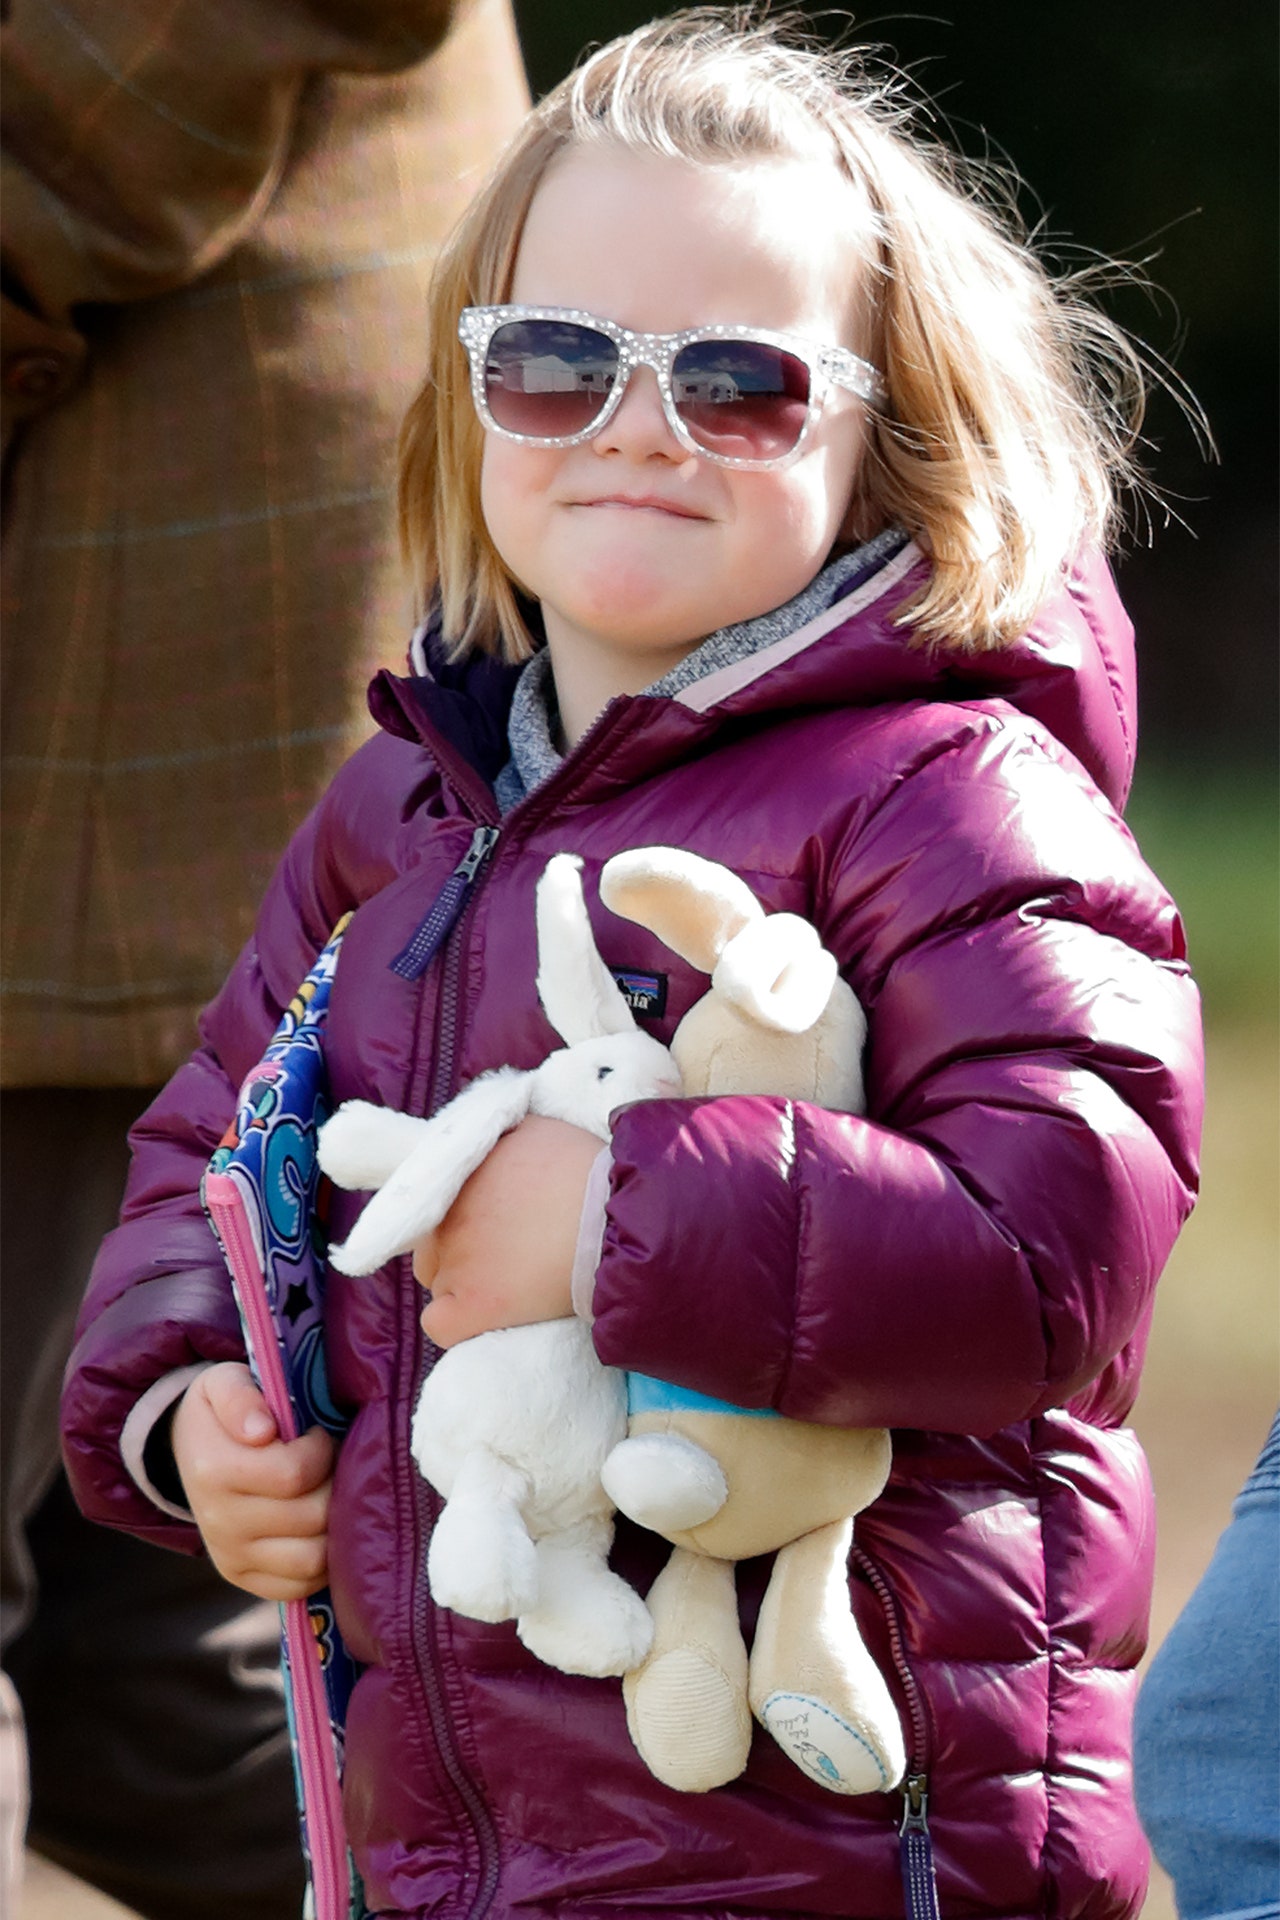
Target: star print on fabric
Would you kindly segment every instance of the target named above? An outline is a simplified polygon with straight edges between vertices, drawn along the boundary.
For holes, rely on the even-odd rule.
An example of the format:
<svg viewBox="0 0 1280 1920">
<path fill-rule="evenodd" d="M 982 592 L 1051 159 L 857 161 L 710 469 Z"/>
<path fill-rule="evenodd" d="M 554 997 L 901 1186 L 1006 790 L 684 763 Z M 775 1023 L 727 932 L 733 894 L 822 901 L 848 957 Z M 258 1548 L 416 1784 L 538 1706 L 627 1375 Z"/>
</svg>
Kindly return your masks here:
<svg viewBox="0 0 1280 1920">
<path fill-rule="evenodd" d="M 312 1300 L 308 1289 L 303 1283 L 294 1283 L 289 1286 L 281 1311 L 284 1317 L 292 1325 L 312 1307 Z"/>
</svg>

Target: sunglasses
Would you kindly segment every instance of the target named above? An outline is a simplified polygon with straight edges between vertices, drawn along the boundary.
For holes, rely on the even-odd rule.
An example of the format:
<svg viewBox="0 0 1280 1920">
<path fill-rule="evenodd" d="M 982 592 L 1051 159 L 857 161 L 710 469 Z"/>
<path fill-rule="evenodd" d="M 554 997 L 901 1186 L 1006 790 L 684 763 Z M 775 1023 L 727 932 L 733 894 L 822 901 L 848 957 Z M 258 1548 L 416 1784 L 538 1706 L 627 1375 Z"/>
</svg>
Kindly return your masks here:
<svg viewBox="0 0 1280 1920">
<path fill-rule="evenodd" d="M 888 394 L 879 370 L 849 351 L 749 327 L 716 326 L 670 334 L 641 334 L 582 311 L 517 305 L 464 308 L 457 331 L 469 357 L 473 400 L 482 426 L 501 437 L 524 444 L 565 447 L 582 443 L 601 431 L 618 408 L 632 371 L 643 364 L 655 371 L 670 431 L 685 449 L 728 467 L 769 470 L 798 456 L 833 384 L 883 408 Z"/>
</svg>

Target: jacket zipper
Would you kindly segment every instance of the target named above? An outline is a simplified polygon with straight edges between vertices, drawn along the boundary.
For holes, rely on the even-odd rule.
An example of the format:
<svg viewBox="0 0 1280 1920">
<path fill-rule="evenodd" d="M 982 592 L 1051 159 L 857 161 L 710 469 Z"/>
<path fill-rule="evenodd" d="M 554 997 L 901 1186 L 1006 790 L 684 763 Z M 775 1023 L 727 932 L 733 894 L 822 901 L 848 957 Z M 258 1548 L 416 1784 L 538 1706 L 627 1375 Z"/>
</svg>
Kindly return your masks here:
<svg viewBox="0 0 1280 1920">
<path fill-rule="evenodd" d="M 900 1866 L 905 1896 L 906 1920 L 940 1920 L 935 1864 L 927 1816 L 929 1793 L 929 1733 L 922 1693 L 906 1657 L 904 1633 L 896 1598 L 881 1568 L 855 1543 L 851 1560 L 876 1594 L 887 1624 L 891 1658 L 907 1702 L 911 1723 L 911 1742 L 907 1771 L 902 1788 L 903 1810 L 898 1830 Z"/>
<path fill-rule="evenodd" d="M 488 825 L 479 825 L 474 830 L 469 848 L 432 903 L 407 944 L 390 963 L 390 970 L 406 980 L 414 980 L 421 977 L 457 922 L 480 871 L 499 837 L 499 829 Z"/>
<path fill-rule="evenodd" d="M 484 1798 L 467 1771 L 457 1745 L 438 1657 L 434 1627 L 435 1610 L 426 1576 L 426 1544 L 441 1504 L 424 1478 L 411 1466 L 415 1531 L 416 1591 L 411 1633 L 415 1664 L 439 1758 L 471 1827 L 478 1863 L 478 1888 L 466 1920 L 480 1920 L 490 1907 L 498 1884 L 500 1851 L 496 1826 Z M 423 1110 L 430 1115 L 439 1110 L 453 1091 L 461 991 L 460 943 L 449 939 L 470 902 L 472 892 L 499 837 L 498 828 L 482 824 L 474 829 L 469 847 L 392 968 L 406 978 L 419 978 L 443 946 L 443 964 L 429 1092 Z M 416 1287 L 411 1281 L 407 1294 L 409 1325 L 403 1328 L 404 1350 L 412 1354 L 411 1406 L 415 1406 L 425 1375 L 439 1354 L 422 1332 L 417 1310 Z"/>
<path fill-rule="evenodd" d="M 416 1584 L 412 1636 L 415 1664 L 436 1748 L 447 1776 L 470 1824 L 477 1858 L 478 1887 L 466 1920 L 480 1920 L 491 1905 L 498 1882 L 500 1852 L 496 1824 L 480 1791 L 468 1772 L 459 1751 L 438 1659 L 434 1629 L 435 1610 L 426 1575 L 426 1545 L 432 1525 L 438 1517 L 441 1503 L 421 1474 L 414 1472 L 414 1495 Z M 414 1312 L 414 1405 L 430 1362 L 439 1356 L 422 1334 Z"/>
<path fill-rule="evenodd" d="M 434 1625 L 435 1610 L 426 1576 L 426 1542 L 441 1504 L 423 1476 L 412 1470 L 412 1499 L 415 1527 L 415 1565 L 418 1570 L 411 1634 L 414 1663 L 439 1758 L 470 1824 L 478 1857 L 478 1888 L 466 1920 L 483 1920 L 496 1894 L 500 1869 L 500 1847 L 495 1821 L 479 1789 L 467 1771 L 457 1746 L 438 1657 Z M 462 921 L 480 877 L 501 835 L 493 824 L 475 825 L 467 852 L 448 878 L 406 945 L 388 966 L 402 979 L 420 979 L 443 947 L 443 965 L 429 1088 L 414 1087 L 410 1105 L 416 1107 L 423 1092 L 427 1096 L 420 1109 L 429 1116 L 440 1109 L 453 1092 L 462 997 L 460 942 L 449 938 Z M 411 1405 L 415 1405 L 426 1374 L 439 1355 L 421 1329 L 412 1283 L 406 1293 L 409 1325 L 402 1327 L 402 1349 L 413 1354 Z M 618 726 L 621 715 L 602 716 L 590 731 L 595 752 Z M 535 806 L 514 809 L 524 823 L 548 810 L 547 796 L 540 790 Z M 559 792 L 549 804 L 559 804 Z"/>
<path fill-rule="evenodd" d="M 462 1012 L 461 942 L 449 938 L 462 922 L 476 886 L 502 832 L 495 825 L 479 824 L 473 830 L 469 848 L 390 967 L 400 978 L 419 979 L 443 948 L 441 981 L 430 1080 L 421 1109 L 429 1116 L 440 1110 L 454 1090 L 457 1042 Z M 483 1920 L 496 1894 L 500 1868 L 500 1849 L 496 1825 L 484 1798 L 466 1770 L 456 1742 L 437 1653 L 434 1625 L 435 1610 L 425 1572 L 426 1542 L 441 1505 L 422 1475 L 413 1473 L 416 1566 L 422 1570 L 416 1590 L 412 1635 L 415 1666 L 440 1760 L 471 1825 L 479 1861 L 479 1886 L 466 1920 Z M 411 1326 L 404 1329 L 413 1358 L 411 1404 L 415 1406 L 427 1373 L 439 1355 L 421 1329 L 412 1286 L 407 1294 Z M 617 715 L 598 722 L 597 746 L 617 722 Z M 527 818 L 524 805 L 514 811 Z"/>
<path fill-rule="evenodd" d="M 908 1920 L 941 1920 L 931 1839 L 927 1822 L 928 1791 L 926 1774 L 908 1772 L 904 1785 L 904 1810 L 899 1832 L 900 1865 Z"/>
</svg>

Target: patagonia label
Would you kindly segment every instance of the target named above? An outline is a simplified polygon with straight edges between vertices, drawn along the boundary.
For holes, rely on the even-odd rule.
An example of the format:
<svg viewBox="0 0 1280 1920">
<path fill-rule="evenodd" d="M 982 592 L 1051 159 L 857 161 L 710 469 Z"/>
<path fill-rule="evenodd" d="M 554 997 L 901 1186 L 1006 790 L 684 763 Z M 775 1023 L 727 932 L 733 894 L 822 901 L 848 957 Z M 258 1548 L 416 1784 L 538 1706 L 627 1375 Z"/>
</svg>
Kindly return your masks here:
<svg viewBox="0 0 1280 1920">
<path fill-rule="evenodd" d="M 640 1017 L 660 1018 L 665 1011 L 667 996 L 667 975 L 657 973 L 617 967 L 609 969 L 631 1011 Z"/>
</svg>

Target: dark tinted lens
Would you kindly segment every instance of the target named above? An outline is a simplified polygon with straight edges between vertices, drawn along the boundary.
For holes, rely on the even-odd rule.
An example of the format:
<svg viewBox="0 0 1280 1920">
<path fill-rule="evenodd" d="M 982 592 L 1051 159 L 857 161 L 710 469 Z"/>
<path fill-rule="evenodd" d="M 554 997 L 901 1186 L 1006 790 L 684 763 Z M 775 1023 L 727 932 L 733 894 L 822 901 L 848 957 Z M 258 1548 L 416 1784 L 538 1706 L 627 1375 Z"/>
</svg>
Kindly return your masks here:
<svg viewBox="0 0 1280 1920">
<path fill-rule="evenodd" d="M 566 438 L 585 430 L 600 412 L 617 376 L 618 352 L 613 342 L 596 330 L 573 323 L 548 320 L 528 320 L 499 326 L 491 339 L 485 363 L 485 384 L 488 406 L 496 424 L 513 433 L 544 439 Z"/>
<path fill-rule="evenodd" d="M 776 458 L 790 451 L 800 439 L 807 414 L 810 388 L 808 368 L 803 361 L 775 347 L 751 341 L 713 340 L 691 344 L 676 355 L 672 372 L 672 385 L 677 411 L 694 440 L 721 457 L 756 459 Z"/>
</svg>

